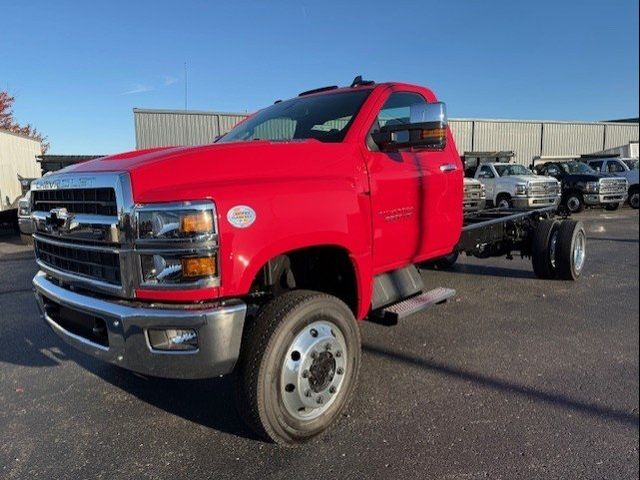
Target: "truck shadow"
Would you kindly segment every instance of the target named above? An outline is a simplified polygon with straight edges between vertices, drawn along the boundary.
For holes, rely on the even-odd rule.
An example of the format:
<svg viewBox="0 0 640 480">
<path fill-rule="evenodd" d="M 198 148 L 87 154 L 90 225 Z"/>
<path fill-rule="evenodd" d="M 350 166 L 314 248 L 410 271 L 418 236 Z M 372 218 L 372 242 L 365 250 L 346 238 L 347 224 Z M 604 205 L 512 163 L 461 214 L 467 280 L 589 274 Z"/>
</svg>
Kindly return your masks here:
<svg viewBox="0 0 640 480">
<path fill-rule="evenodd" d="M 457 367 L 434 361 L 429 360 L 369 344 L 363 344 L 363 351 L 374 356 L 427 370 L 459 380 L 469 381 L 479 385 L 500 391 L 506 394 L 523 396 L 531 400 L 548 404 L 565 409 L 621 424 L 627 427 L 638 429 L 639 425 L 639 419 L 638 415 L 596 404 L 580 401 L 559 393 L 552 393 L 494 378 L 480 373 L 468 371 Z"/>
<path fill-rule="evenodd" d="M 457 264 L 450 270 L 453 272 L 472 275 L 487 276 L 493 276 L 503 278 L 535 279 L 536 277 L 531 269 L 529 264 L 527 264 L 528 269 L 516 269 L 485 265 L 466 264 Z"/>
</svg>

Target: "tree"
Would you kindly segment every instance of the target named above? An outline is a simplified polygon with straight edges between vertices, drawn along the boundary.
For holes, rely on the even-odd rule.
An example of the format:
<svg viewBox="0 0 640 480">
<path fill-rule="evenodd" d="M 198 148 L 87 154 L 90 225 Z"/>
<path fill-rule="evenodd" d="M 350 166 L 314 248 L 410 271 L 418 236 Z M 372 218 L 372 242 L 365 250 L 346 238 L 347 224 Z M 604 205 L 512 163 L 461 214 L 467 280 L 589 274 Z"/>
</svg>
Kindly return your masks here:
<svg viewBox="0 0 640 480">
<path fill-rule="evenodd" d="M 0 128 L 15 133 L 27 136 L 40 141 L 42 154 L 45 154 L 51 145 L 47 142 L 47 137 L 45 136 L 30 124 L 22 125 L 19 124 L 15 121 L 12 108 L 15 101 L 15 98 L 5 91 L 0 91 Z"/>
</svg>

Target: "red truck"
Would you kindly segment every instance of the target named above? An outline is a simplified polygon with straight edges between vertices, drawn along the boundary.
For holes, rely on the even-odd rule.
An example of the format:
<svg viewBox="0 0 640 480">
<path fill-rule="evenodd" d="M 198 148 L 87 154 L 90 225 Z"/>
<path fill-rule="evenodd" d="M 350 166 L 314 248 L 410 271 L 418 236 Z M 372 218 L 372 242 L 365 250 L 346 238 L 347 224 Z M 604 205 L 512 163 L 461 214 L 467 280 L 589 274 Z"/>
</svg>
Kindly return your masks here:
<svg viewBox="0 0 640 480">
<path fill-rule="evenodd" d="M 235 373 L 238 409 L 250 426 L 263 436 L 281 444 L 301 443 L 317 437 L 338 419 L 353 395 L 361 361 L 359 319 L 392 325 L 405 316 L 447 299 L 456 292 L 445 287 L 423 293 L 423 281 L 416 266 L 432 260 L 451 265 L 460 252 L 484 258 L 518 253 L 531 258 L 538 277 L 576 280 L 584 266 L 586 239 L 581 222 L 554 219 L 552 210 L 523 211 L 493 209 L 463 217 L 463 166 L 447 124 L 445 107 L 428 88 L 401 83 L 376 83 L 358 78 L 347 88 L 327 87 L 308 91 L 257 112 L 211 145 L 148 149 L 109 156 L 70 167 L 33 183 L 31 201 L 36 259 L 41 270 L 32 281 L 44 321 L 69 344 L 97 358 L 146 375 L 175 378 L 204 378 Z"/>
</svg>

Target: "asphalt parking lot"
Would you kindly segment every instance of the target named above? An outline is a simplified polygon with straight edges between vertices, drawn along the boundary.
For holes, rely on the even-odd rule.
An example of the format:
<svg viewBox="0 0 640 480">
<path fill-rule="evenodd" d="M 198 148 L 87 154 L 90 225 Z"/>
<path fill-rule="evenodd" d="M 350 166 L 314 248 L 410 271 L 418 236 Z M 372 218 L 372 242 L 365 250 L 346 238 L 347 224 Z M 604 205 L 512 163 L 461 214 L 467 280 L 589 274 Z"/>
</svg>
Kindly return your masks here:
<svg viewBox="0 0 640 480">
<path fill-rule="evenodd" d="M 536 280 L 528 261 L 499 259 L 481 260 L 464 258 L 453 272 L 423 271 L 427 285 L 453 287 L 459 292 L 455 300 L 389 328 L 369 323 L 362 324 L 364 360 L 355 401 L 339 425 L 315 444 L 293 450 L 258 441 L 242 424 L 234 410 L 230 380 L 176 381 L 140 377 L 72 351 L 40 322 L 29 283 L 36 270 L 32 255 L 16 238 L 0 237 L 0 478 L 186 478 L 368 478 L 507 479 L 520 478 L 638 478 L 639 296 L 638 212 L 627 209 L 616 212 L 591 211 L 581 215 L 589 233 L 588 258 L 583 277 L 576 283 Z"/>
</svg>

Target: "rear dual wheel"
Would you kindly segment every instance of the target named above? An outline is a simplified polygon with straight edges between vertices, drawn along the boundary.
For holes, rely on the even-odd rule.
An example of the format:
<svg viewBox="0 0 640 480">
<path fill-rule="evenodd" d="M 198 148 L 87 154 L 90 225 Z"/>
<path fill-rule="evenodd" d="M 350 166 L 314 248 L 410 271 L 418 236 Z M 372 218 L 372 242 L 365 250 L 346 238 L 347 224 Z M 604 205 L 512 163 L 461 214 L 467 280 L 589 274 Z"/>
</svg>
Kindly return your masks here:
<svg viewBox="0 0 640 480">
<path fill-rule="evenodd" d="M 561 222 L 554 220 L 541 220 L 533 234 L 532 243 L 532 261 L 534 272 L 538 278 L 547 279 L 576 280 L 582 272 L 586 256 L 586 235 L 582 222 L 570 220 L 565 220 Z"/>
<path fill-rule="evenodd" d="M 355 388 L 360 366 L 361 349 L 359 328 L 351 310 L 337 298 L 323 293 L 299 290 L 285 293 L 268 303 L 246 327 L 241 354 L 236 371 L 237 404 L 241 415 L 252 429 L 261 436 L 280 444 L 304 443 L 317 437 L 333 425 L 347 407 Z"/>
</svg>

